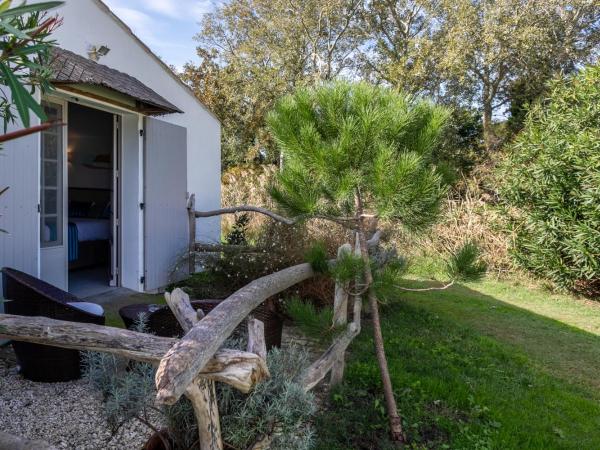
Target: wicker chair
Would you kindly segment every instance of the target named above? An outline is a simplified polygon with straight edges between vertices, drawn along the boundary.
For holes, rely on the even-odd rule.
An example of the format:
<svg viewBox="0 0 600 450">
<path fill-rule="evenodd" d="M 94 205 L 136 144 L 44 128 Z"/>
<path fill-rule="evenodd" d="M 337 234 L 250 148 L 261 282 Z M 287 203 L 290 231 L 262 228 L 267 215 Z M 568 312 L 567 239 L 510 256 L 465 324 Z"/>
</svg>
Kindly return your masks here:
<svg viewBox="0 0 600 450">
<path fill-rule="evenodd" d="M 99 315 L 80 309 L 88 304 L 75 296 L 28 274 L 9 268 L 2 268 L 3 296 L 7 301 L 4 305 L 5 313 L 10 314 L 28 316 L 42 316 L 54 319 L 77 322 L 103 325 L 105 321 L 104 314 Z M 73 380 L 81 377 L 80 361 L 80 351 L 24 342 L 12 341 L 12 345 L 14 349 L 20 369 L 20 373 L 26 378 L 33 381 L 55 382 Z M 79 307 L 72 305 L 81 303 Z"/>
<path fill-rule="evenodd" d="M 184 333 L 172 312 L 168 306 L 157 307 L 156 305 L 132 305 L 122 308 L 119 312 L 127 328 L 131 329 L 135 328 L 135 323 L 139 313 L 144 314 L 147 328 L 150 332 L 158 336 L 169 337 L 182 337 Z M 265 338 L 267 349 L 281 346 L 281 341 L 282 329 L 283 323 L 272 302 L 266 301 L 253 311 L 252 315 L 263 322 L 265 327 Z M 206 315 L 223 300 L 212 300 L 194 300 L 190 302 L 196 310 L 201 309 Z M 135 311 L 135 315 L 131 313 Z"/>
</svg>

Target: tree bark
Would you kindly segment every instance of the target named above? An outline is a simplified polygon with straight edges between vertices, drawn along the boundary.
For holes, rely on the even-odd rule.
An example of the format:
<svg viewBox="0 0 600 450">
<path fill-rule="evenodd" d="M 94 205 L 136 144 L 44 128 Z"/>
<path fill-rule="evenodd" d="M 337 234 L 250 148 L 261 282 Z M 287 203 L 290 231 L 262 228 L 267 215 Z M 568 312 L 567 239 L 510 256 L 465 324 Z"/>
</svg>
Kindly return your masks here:
<svg viewBox="0 0 600 450">
<path fill-rule="evenodd" d="M 385 352 L 378 306 L 378 300 L 372 287 L 373 279 L 370 263 L 368 242 L 365 236 L 366 226 L 363 215 L 363 211 L 362 200 L 358 192 L 356 198 L 357 212 L 358 217 L 360 217 L 358 234 L 361 256 L 365 264 L 364 274 L 365 276 L 365 282 L 368 287 L 367 293 L 368 297 L 373 326 L 374 347 L 380 371 L 383 386 L 383 390 L 390 427 L 391 437 L 397 443 L 404 443 L 406 440 L 397 406 L 395 399 Z"/>
<path fill-rule="evenodd" d="M 490 92 L 491 88 L 484 85 L 483 98 L 482 97 L 483 109 L 482 121 L 484 140 L 484 144 L 487 152 L 491 152 L 495 147 L 497 138 L 494 132 L 493 127 L 493 107 L 492 105 L 493 101 L 493 97 Z"/>
</svg>

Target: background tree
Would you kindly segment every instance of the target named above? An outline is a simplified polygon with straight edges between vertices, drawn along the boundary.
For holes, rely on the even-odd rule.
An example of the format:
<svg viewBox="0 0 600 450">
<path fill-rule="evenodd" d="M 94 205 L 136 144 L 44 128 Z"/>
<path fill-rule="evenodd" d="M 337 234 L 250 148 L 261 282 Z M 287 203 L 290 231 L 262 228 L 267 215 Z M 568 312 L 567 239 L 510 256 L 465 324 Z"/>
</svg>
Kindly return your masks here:
<svg viewBox="0 0 600 450">
<path fill-rule="evenodd" d="M 271 161 L 277 158 L 276 150 L 269 138 L 265 125 L 265 117 L 277 98 L 299 86 L 332 79 L 348 70 L 353 61 L 353 56 L 360 41 L 357 19 L 362 3 L 358 0 L 309 0 L 300 2 L 295 0 L 233 0 L 222 5 L 214 12 L 206 15 L 201 24 L 201 32 L 196 36 L 201 63 L 197 65 L 187 64 L 181 77 L 192 86 L 199 98 L 216 112 L 224 125 L 222 146 L 224 166 L 260 159 Z"/>
<path fill-rule="evenodd" d="M 457 103 L 468 106 L 474 103 L 481 106 L 485 145 L 489 151 L 499 145 L 492 127 L 493 118 L 511 99 L 510 92 L 516 79 L 528 80 L 540 87 L 548 78 L 546 74 L 556 71 L 567 72 L 596 57 L 600 38 L 600 9 L 594 0 L 565 1 L 561 0 L 528 1 L 524 0 L 477 0 L 441 0 L 436 13 L 436 27 L 439 27 L 435 47 L 440 53 L 438 71 L 443 79 L 447 95 L 455 98 Z"/>
<path fill-rule="evenodd" d="M 440 96 L 441 81 L 436 71 L 438 55 L 434 46 L 434 39 L 436 32 L 433 22 L 437 0 L 369 0 L 361 16 L 367 38 L 363 46 L 360 59 L 359 69 L 362 76 L 373 82 L 383 82 L 399 88 L 405 92 L 425 94 L 436 97 Z"/>
<path fill-rule="evenodd" d="M 600 295 L 600 160 L 600 66 L 587 68 L 575 77 L 557 79 L 551 83 L 547 100 L 535 104 L 527 117 L 522 131 L 512 146 L 500 169 L 499 176 L 502 197 L 510 208 L 515 237 L 513 251 L 518 263 L 535 274 L 552 280 L 559 286 L 592 296 Z"/>
</svg>

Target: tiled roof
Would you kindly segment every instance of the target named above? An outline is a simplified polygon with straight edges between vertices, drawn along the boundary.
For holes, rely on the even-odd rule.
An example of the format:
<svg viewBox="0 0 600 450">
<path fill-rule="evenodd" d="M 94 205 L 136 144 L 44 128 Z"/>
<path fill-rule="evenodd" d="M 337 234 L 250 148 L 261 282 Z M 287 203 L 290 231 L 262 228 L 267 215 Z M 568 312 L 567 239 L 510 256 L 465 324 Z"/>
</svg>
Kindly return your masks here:
<svg viewBox="0 0 600 450">
<path fill-rule="evenodd" d="M 61 48 L 56 47 L 52 50 L 53 54 L 50 65 L 53 72 L 51 79 L 53 84 L 86 84 L 100 86 L 110 89 L 135 99 L 139 110 L 149 115 L 153 115 L 184 112 L 171 103 L 134 77 Z"/>
</svg>

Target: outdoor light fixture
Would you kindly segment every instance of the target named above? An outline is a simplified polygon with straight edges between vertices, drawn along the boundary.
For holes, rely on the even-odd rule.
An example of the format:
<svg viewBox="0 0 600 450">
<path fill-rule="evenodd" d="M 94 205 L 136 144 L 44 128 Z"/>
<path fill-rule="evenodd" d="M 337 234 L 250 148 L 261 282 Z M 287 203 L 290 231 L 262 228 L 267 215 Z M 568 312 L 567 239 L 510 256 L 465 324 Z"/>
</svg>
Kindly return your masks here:
<svg viewBox="0 0 600 450">
<path fill-rule="evenodd" d="M 102 46 L 90 46 L 88 50 L 88 55 L 90 59 L 94 61 L 98 61 L 101 57 L 106 55 L 110 52 L 110 48 L 104 45 L 100 45 Z"/>
</svg>

